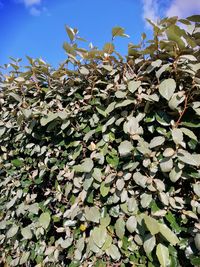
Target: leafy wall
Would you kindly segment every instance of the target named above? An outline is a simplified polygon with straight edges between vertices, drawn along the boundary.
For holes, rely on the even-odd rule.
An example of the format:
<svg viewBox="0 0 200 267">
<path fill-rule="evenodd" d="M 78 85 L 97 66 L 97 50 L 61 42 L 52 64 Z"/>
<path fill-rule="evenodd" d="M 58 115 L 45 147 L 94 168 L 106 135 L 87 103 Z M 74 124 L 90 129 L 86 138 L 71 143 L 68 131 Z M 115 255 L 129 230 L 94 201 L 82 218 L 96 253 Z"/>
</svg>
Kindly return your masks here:
<svg viewBox="0 0 200 267">
<path fill-rule="evenodd" d="M 2 266 L 102 266 L 172 266 L 200 266 L 200 225 L 198 219 L 200 212 L 200 142 L 200 55 L 199 51 L 200 39 L 200 15 L 179 20 L 175 17 L 161 20 L 157 26 L 150 20 L 154 33 L 153 39 L 146 41 L 146 35 L 142 35 L 141 43 L 137 45 L 129 44 L 127 61 L 115 51 L 114 41 L 117 36 L 127 37 L 123 28 L 115 27 L 112 31 L 112 42 L 105 45 L 102 51 L 93 46 L 88 50 L 78 47 L 79 39 L 77 29 L 66 28 L 70 42 L 63 45 L 69 57 L 56 70 L 40 59 L 32 59 L 28 57 L 29 65 L 21 70 L 18 60 L 11 59 L 12 70 L 1 76 L 0 106 L 0 259 Z"/>
</svg>

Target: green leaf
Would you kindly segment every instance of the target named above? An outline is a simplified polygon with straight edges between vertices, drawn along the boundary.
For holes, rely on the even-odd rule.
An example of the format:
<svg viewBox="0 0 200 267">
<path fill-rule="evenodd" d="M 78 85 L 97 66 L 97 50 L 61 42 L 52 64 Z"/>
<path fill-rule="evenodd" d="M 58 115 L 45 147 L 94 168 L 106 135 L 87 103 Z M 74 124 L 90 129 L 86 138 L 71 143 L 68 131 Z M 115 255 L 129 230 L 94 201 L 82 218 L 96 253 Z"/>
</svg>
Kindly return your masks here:
<svg viewBox="0 0 200 267">
<path fill-rule="evenodd" d="M 169 63 L 167 64 L 162 65 L 162 67 L 157 71 L 156 72 L 156 77 L 159 79 L 162 74 L 167 70 L 170 69 L 171 64 Z"/>
<path fill-rule="evenodd" d="M 124 179 L 118 179 L 116 183 L 116 188 L 120 191 L 122 191 L 125 185 Z"/>
<path fill-rule="evenodd" d="M 164 143 L 165 139 L 163 136 L 157 136 L 153 138 L 150 143 L 149 146 L 150 149 L 161 145 Z"/>
<path fill-rule="evenodd" d="M 103 51 L 108 54 L 112 54 L 113 53 L 115 48 L 113 44 L 111 43 L 106 43 L 103 48 Z"/>
<path fill-rule="evenodd" d="M 197 58 L 195 56 L 191 55 L 187 54 L 189 55 L 182 55 L 178 58 L 181 59 L 186 59 L 190 61 L 197 61 Z"/>
<path fill-rule="evenodd" d="M 119 250 L 116 245 L 112 244 L 111 245 L 107 250 L 106 248 L 106 251 L 107 255 L 112 257 L 112 259 L 117 261 L 119 260 L 121 256 Z"/>
<path fill-rule="evenodd" d="M 62 237 L 60 238 L 56 241 L 56 245 L 60 245 L 63 249 L 65 249 L 71 246 L 72 242 L 73 242 L 73 238 L 68 238 L 64 240 Z"/>
<path fill-rule="evenodd" d="M 166 112 L 160 111 L 161 112 L 157 112 L 156 115 L 156 119 L 158 122 L 159 123 L 164 126 L 169 126 L 170 124 L 170 119 Z"/>
<path fill-rule="evenodd" d="M 14 79 L 16 80 L 15 81 L 19 82 L 20 83 L 26 82 L 24 81 L 26 80 L 22 77 L 18 77 Z"/>
<path fill-rule="evenodd" d="M 190 128 L 200 128 L 200 124 L 199 121 L 195 121 L 191 120 L 192 121 L 184 121 L 179 124 Z"/>
<path fill-rule="evenodd" d="M 178 243 L 179 243 L 179 239 L 178 238 L 166 225 L 162 224 L 160 224 L 159 227 L 159 231 L 163 236 L 166 239 L 174 246 Z"/>
<path fill-rule="evenodd" d="M 169 172 L 172 170 L 173 166 L 173 161 L 172 159 L 167 157 L 168 158 L 163 158 L 160 163 L 160 167 L 162 172 L 164 173 Z"/>
<path fill-rule="evenodd" d="M 105 242 L 101 249 L 104 251 L 106 250 L 111 246 L 112 242 L 112 237 L 109 235 L 107 235 Z"/>
<path fill-rule="evenodd" d="M 111 220 L 111 217 L 107 214 L 106 216 L 100 219 L 100 224 L 102 227 L 106 227 L 110 224 Z"/>
<path fill-rule="evenodd" d="M 26 239 L 31 239 L 32 237 L 32 232 L 30 228 L 30 227 L 27 226 L 27 227 L 21 229 L 21 233 L 25 240 Z"/>
<path fill-rule="evenodd" d="M 182 92 L 177 92 L 179 93 L 174 93 L 170 100 L 168 104 L 171 109 L 173 110 L 177 110 L 179 105 L 185 100 L 185 97 Z"/>
<path fill-rule="evenodd" d="M 174 79 L 170 78 L 168 78 L 161 82 L 161 84 L 159 86 L 159 91 L 162 96 L 167 100 L 169 101 L 170 99 L 173 95 L 175 91 L 176 87 L 176 83 Z"/>
<path fill-rule="evenodd" d="M 17 234 L 19 228 L 20 227 L 15 224 L 13 224 L 11 228 L 7 231 L 7 235 L 6 233 L 7 238 L 11 238 Z"/>
<path fill-rule="evenodd" d="M 15 159 L 10 162 L 16 167 L 21 167 L 23 165 L 23 161 L 19 159 Z"/>
<path fill-rule="evenodd" d="M 17 101 L 20 102 L 22 101 L 21 97 L 17 94 L 13 93 L 9 93 L 9 95 Z"/>
<path fill-rule="evenodd" d="M 38 203 L 34 203 L 28 206 L 28 210 L 29 212 L 34 214 L 38 214 L 39 208 L 39 207 Z"/>
<path fill-rule="evenodd" d="M 81 74 L 86 75 L 90 74 L 89 73 L 89 71 L 86 67 L 82 66 L 79 70 Z"/>
<path fill-rule="evenodd" d="M 122 91 L 117 91 L 115 94 L 116 98 L 125 98 L 127 93 Z"/>
<path fill-rule="evenodd" d="M 152 195 L 151 194 L 143 193 L 141 196 L 141 202 L 140 202 L 142 207 L 145 208 L 147 208 L 150 204 L 152 200 Z"/>
<path fill-rule="evenodd" d="M 98 223 L 100 219 L 100 213 L 98 208 L 94 207 L 88 208 L 90 207 L 86 207 L 85 210 L 85 216 L 88 221 L 92 221 L 93 222 Z"/>
<path fill-rule="evenodd" d="M 193 184 L 193 189 L 195 194 L 200 198 L 200 183 L 197 183 Z"/>
<path fill-rule="evenodd" d="M 113 40 L 116 36 L 126 37 L 130 37 L 128 35 L 124 33 L 124 28 L 120 27 L 113 27 L 112 30 L 112 36 Z"/>
<path fill-rule="evenodd" d="M 158 233 L 159 233 L 159 224 L 155 219 L 150 217 L 150 216 L 145 215 L 144 217 L 144 221 L 146 225 L 146 226 L 150 232 L 152 234 L 150 235 L 154 235 Z"/>
<path fill-rule="evenodd" d="M 153 250 L 156 244 L 156 240 L 154 235 L 149 234 L 145 236 L 143 246 L 146 253 L 146 254 L 150 254 Z"/>
<path fill-rule="evenodd" d="M 181 131 L 190 138 L 196 141 L 198 141 L 197 137 L 196 136 L 193 132 L 193 131 L 190 130 L 186 128 L 183 127 L 179 129 L 181 130 Z"/>
<path fill-rule="evenodd" d="M 181 170 L 176 167 L 175 167 L 170 171 L 169 176 L 171 181 L 175 183 L 177 180 L 178 182 L 178 178 L 179 180 L 182 174 L 182 170 Z"/>
<path fill-rule="evenodd" d="M 50 223 L 51 219 L 50 214 L 47 212 L 45 212 L 41 214 L 39 218 L 39 222 L 41 226 L 45 229 L 47 229 Z"/>
<path fill-rule="evenodd" d="M 126 222 L 126 227 L 130 233 L 134 233 L 132 232 L 136 231 L 137 227 L 137 220 L 135 216 L 130 216 Z"/>
<path fill-rule="evenodd" d="M 115 231 L 117 236 L 121 239 L 122 239 L 125 233 L 125 223 L 123 218 L 118 218 L 115 224 Z"/>
<path fill-rule="evenodd" d="M 179 225 L 177 224 L 175 216 L 169 211 L 168 212 L 165 217 L 166 217 L 166 218 L 170 224 L 171 228 L 175 230 L 177 232 L 175 233 L 180 233 L 181 231 L 181 229 Z"/>
<path fill-rule="evenodd" d="M 69 54 L 74 55 L 72 56 L 76 56 L 75 48 L 66 42 L 64 42 L 63 47 L 65 51 Z"/>
<path fill-rule="evenodd" d="M 120 27 L 114 27 L 112 30 L 112 37 L 120 36 L 124 34 L 124 29 Z"/>
<path fill-rule="evenodd" d="M 95 180 L 99 182 L 103 181 L 102 180 L 102 174 L 101 169 L 97 168 L 94 168 L 93 171 L 92 175 Z"/>
<path fill-rule="evenodd" d="M 124 107 L 128 106 L 129 105 L 134 103 L 134 101 L 129 99 L 127 99 L 121 102 L 116 104 L 115 107 L 115 108 Z"/>
<path fill-rule="evenodd" d="M 3 136 L 3 135 L 6 131 L 6 127 L 0 127 L 0 137 Z"/>
<path fill-rule="evenodd" d="M 23 109 L 22 111 L 26 119 L 30 118 L 32 114 L 32 110 L 30 109 Z"/>
<path fill-rule="evenodd" d="M 130 141 L 125 141 L 121 142 L 118 148 L 118 149 L 120 156 L 123 156 L 121 157 L 129 155 L 133 148 L 133 147 Z"/>
<path fill-rule="evenodd" d="M 105 111 L 106 114 L 110 114 L 115 108 L 116 102 L 114 101 L 112 102 L 108 105 L 108 106 Z"/>
<path fill-rule="evenodd" d="M 180 149 L 178 151 L 178 159 L 185 163 L 193 166 L 198 166 L 196 167 L 200 166 L 200 154 L 191 154 L 188 152 L 184 150 Z"/>
<path fill-rule="evenodd" d="M 125 122 L 123 126 L 123 129 L 125 133 L 128 133 L 133 136 L 134 135 L 142 135 L 143 133 L 143 128 L 139 126 L 139 124 L 138 119 L 134 117 L 131 117 L 127 119 L 129 120 Z"/>
<path fill-rule="evenodd" d="M 194 238 L 195 245 L 198 250 L 200 251 L 200 233 L 197 233 Z"/>
<path fill-rule="evenodd" d="M 159 243 L 156 248 L 156 255 L 160 263 L 161 267 L 167 267 L 169 263 L 170 259 L 169 256 L 169 252 L 167 247 L 160 243 Z"/>
<path fill-rule="evenodd" d="M 100 188 L 100 192 L 102 197 L 103 197 L 107 196 L 110 190 L 110 186 L 105 184 L 105 182 L 102 182 Z"/>
<path fill-rule="evenodd" d="M 89 158 L 85 158 L 82 162 L 82 164 L 76 165 L 73 167 L 76 172 L 81 172 L 88 173 L 92 170 L 94 165 L 93 161 Z"/>
<path fill-rule="evenodd" d="M 21 257 L 20 260 L 19 264 L 21 265 L 26 264 L 30 255 L 30 251 L 26 252 L 23 252 Z"/>
<path fill-rule="evenodd" d="M 99 226 L 101 227 L 96 227 L 93 229 L 92 236 L 94 243 L 100 248 L 102 247 L 106 240 L 107 236 L 107 231 L 105 227 Z"/>
<path fill-rule="evenodd" d="M 170 148 L 166 148 L 163 153 L 164 158 L 165 157 L 169 157 L 173 156 L 175 152 L 174 149 Z"/>
<path fill-rule="evenodd" d="M 74 41 L 75 37 L 75 33 L 73 29 L 71 27 L 65 26 L 66 30 L 66 31 L 71 42 Z"/>
<path fill-rule="evenodd" d="M 111 65 L 102 65 L 103 68 L 109 72 L 111 72 L 113 70 L 113 66 Z"/>
<path fill-rule="evenodd" d="M 130 81 L 128 84 L 128 90 L 132 93 L 133 93 L 140 87 L 141 83 L 141 81 Z"/>
<path fill-rule="evenodd" d="M 169 40 L 175 42 L 178 46 L 180 49 L 184 49 L 185 48 L 185 44 L 181 37 L 184 35 L 184 31 L 179 27 L 176 25 L 171 25 L 168 29 L 167 27 L 166 33 Z"/>
<path fill-rule="evenodd" d="M 191 258 L 191 264 L 196 267 L 199 267 L 200 265 L 200 257 L 197 256 L 196 258 L 195 256 Z"/>
<path fill-rule="evenodd" d="M 107 115 L 106 109 L 105 111 L 102 107 L 97 107 L 96 105 L 96 108 L 99 114 L 100 114 L 105 117 L 107 117 L 108 113 Z"/>
<path fill-rule="evenodd" d="M 187 17 L 187 20 L 194 22 L 200 22 L 200 15 L 195 15 Z"/>
<path fill-rule="evenodd" d="M 57 113 L 49 113 L 49 114 L 41 118 L 40 122 L 42 126 L 44 126 L 48 124 L 50 122 L 54 120 L 58 117 Z"/>
<path fill-rule="evenodd" d="M 133 178 L 136 183 L 137 184 L 143 188 L 147 187 L 146 186 L 146 185 L 148 178 L 140 173 L 141 172 L 136 172 L 133 174 Z"/>
<path fill-rule="evenodd" d="M 183 134 L 181 130 L 181 129 L 176 128 L 172 130 L 172 137 L 175 144 L 181 144 L 183 141 Z"/>
</svg>

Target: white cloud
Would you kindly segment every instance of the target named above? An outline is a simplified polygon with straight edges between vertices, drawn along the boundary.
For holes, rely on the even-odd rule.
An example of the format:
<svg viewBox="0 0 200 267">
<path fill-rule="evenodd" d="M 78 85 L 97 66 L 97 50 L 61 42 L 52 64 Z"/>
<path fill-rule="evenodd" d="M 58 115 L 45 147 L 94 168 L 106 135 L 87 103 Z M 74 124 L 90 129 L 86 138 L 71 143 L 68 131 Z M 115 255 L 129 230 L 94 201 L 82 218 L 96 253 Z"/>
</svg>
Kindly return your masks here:
<svg viewBox="0 0 200 267">
<path fill-rule="evenodd" d="M 143 6 L 143 19 L 147 19 L 146 18 L 150 19 L 154 21 L 156 21 L 158 17 L 158 1 L 156 0 L 142 0 Z"/>
<path fill-rule="evenodd" d="M 143 11 L 142 15 L 143 19 L 148 18 L 156 22 L 159 18 L 177 16 L 180 18 L 185 18 L 192 15 L 200 13 L 200 0 L 141 0 L 143 5 Z M 146 23 L 145 23 L 147 27 L 151 27 L 150 26 L 145 20 Z"/>
<path fill-rule="evenodd" d="M 43 0 L 14 0 L 15 2 L 19 4 L 19 3 L 23 4 L 32 16 L 39 16 L 43 13 L 44 13 L 48 16 L 50 15 L 47 9 L 43 4 Z M 0 1 L 1 3 L 1 0 Z"/>
<path fill-rule="evenodd" d="M 30 14 L 34 16 L 40 16 L 41 14 L 41 10 L 40 9 L 33 6 L 33 7 L 30 8 Z"/>
<path fill-rule="evenodd" d="M 200 0 L 173 0 L 170 5 L 169 7 L 166 11 L 166 16 L 170 17 L 173 16 L 177 16 L 180 18 L 185 18 L 185 17 L 200 13 Z"/>
<path fill-rule="evenodd" d="M 41 4 L 41 0 L 23 0 L 23 3 L 26 4 L 24 5 L 28 7 L 36 5 Z"/>
</svg>

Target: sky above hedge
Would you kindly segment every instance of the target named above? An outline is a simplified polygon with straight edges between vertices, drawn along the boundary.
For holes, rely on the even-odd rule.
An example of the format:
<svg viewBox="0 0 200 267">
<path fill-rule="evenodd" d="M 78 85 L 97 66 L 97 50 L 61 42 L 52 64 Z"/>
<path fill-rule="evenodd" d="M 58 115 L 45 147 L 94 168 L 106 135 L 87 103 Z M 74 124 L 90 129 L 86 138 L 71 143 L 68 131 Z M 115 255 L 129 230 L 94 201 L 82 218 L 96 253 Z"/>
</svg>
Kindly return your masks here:
<svg viewBox="0 0 200 267">
<path fill-rule="evenodd" d="M 0 0 L 0 22 L 1 28 L 0 41 L 1 45 L 0 64 L 9 63 L 9 56 L 23 58 L 27 55 L 34 57 L 41 57 L 48 62 L 56 66 L 60 62 L 65 59 L 65 54 L 62 48 L 63 43 L 67 38 L 64 27 L 65 24 L 79 29 L 80 36 L 84 38 L 101 48 L 105 42 L 110 41 L 112 27 L 116 26 L 120 26 L 124 27 L 131 38 L 127 40 L 117 40 L 116 45 L 118 49 L 122 54 L 126 54 L 127 50 L 127 42 L 137 43 L 140 39 L 140 33 L 145 31 L 150 35 L 151 31 L 144 18 L 147 17 L 155 20 L 160 17 L 177 15 L 180 17 L 184 17 L 200 13 L 200 0 L 95 0 L 22 0 Z"/>
</svg>

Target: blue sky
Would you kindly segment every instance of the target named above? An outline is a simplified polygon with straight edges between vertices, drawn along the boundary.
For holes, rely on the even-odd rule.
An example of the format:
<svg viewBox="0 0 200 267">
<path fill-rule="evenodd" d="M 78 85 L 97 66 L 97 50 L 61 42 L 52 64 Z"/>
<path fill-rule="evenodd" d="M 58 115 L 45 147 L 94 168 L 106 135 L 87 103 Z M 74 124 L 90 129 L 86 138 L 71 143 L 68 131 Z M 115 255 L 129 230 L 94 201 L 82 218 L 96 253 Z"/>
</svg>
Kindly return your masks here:
<svg viewBox="0 0 200 267">
<path fill-rule="evenodd" d="M 126 54 L 128 42 L 137 43 L 140 39 L 141 33 L 145 31 L 150 35 L 150 30 L 144 19 L 146 17 L 156 20 L 158 17 L 178 15 L 180 17 L 184 17 L 195 14 L 200 14 L 200 0 L 0 0 L 0 26 L 1 30 L 0 39 L 1 50 L 0 55 L 0 65 L 9 62 L 9 55 L 16 58 L 20 57 L 24 59 L 26 55 L 30 56 L 34 58 L 41 57 L 46 61 L 56 67 L 66 56 L 62 46 L 63 42 L 68 40 L 65 31 L 65 24 L 79 29 L 79 35 L 100 48 L 111 39 L 111 29 L 115 26 L 122 26 L 131 37 L 127 40 L 116 40 L 116 47 L 122 54 Z"/>
</svg>

